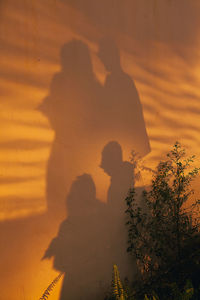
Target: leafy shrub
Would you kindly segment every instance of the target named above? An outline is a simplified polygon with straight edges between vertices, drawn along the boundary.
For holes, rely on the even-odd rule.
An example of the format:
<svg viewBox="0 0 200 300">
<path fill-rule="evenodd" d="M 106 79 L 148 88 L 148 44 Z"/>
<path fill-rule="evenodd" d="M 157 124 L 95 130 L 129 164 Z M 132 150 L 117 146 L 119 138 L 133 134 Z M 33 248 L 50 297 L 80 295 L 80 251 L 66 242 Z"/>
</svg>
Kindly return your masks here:
<svg viewBox="0 0 200 300">
<path fill-rule="evenodd" d="M 190 169 L 193 162 L 194 156 L 185 159 L 185 151 L 177 141 L 172 149 L 167 156 L 167 160 L 160 162 L 153 177 L 151 186 L 149 191 L 145 190 L 143 194 L 144 206 L 142 207 L 136 202 L 135 189 L 131 189 L 126 199 L 127 208 L 126 212 L 128 219 L 127 223 L 128 231 L 128 251 L 136 258 L 140 273 L 143 279 L 147 279 L 155 275 L 157 271 L 167 269 L 175 262 L 180 262 L 184 255 L 185 249 L 195 240 L 199 240 L 198 232 L 199 224 L 199 217 L 194 217 L 194 208 L 199 209 L 200 200 L 196 200 L 189 209 L 184 209 L 183 204 L 189 199 L 193 192 L 191 188 L 191 182 L 198 175 L 199 168 Z"/>
<path fill-rule="evenodd" d="M 143 291 L 141 291 L 141 295 L 140 296 L 136 295 L 134 297 L 133 293 L 130 293 L 130 287 L 126 286 L 125 284 L 123 285 L 120 279 L 118 268 L 115 264 L 113 267 L 113 269 L 112 290 L 112 295 L 111 295 L 105 299 L 110 300 L 144 300 L 161 300 L 165 299 L 178 300 L 188 300 L 192 299 L 195 293 L 195 291 L 192 283 L 191 280 L 187 280 L 183 288 L 178 287 L 177 283 L 173 282 L 167 285 L 170 292 L 169 295 L 161 295 L 160 297 L 153 291 L 152 290 L 147 293 Z M 198 299 L 200 298 L 195 298 Z"/>
</svg>

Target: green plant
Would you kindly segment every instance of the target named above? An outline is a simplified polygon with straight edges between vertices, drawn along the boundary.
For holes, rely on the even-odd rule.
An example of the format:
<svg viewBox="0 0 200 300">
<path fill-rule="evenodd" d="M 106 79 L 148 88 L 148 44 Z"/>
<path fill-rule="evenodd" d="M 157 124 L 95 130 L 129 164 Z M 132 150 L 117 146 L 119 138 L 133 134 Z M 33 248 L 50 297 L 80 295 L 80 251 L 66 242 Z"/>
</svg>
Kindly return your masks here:
<svg viewBox="0 0 200 300">
<path fill-rule="evenodd" d="M 171 290 L 170 299 L 177 300 L 188 300 L 192 299 L 192 298 L 194 294 L 194 289 L 191 281 L 189 280 L 187 280 L 185 285 L 182 291 L 178 286 L 176 282 L 171 283 L 169 286 Z M 145 294 L 144 300 L 162 300 L 162 298 L 160 298 L 156 295 L 157 296 L 151 295 L 153 296 L 148 296 Z"/>
<path fill-rule="evenodd" d="M 44 300 L 48 299 L 48 298 L 50 295 L 50 293 L 53 289 L 60 279 L 62 277 L 63 273 L 60 273 L 51 283 L 44 292 L 42 296 L 41 296 L 39 300 Z"/>
<path fill-rule="evenodd" d="M 198 175 L 199 168 L 190 169 L 193 162 L 194 156 L 185 159 L 185 151 L 177 141 L 172 149 L 167 155 L 166 161 L 161 161 L 157 167 L 153 177 L 150 189 L 144 191 L 143 198 L 144 202 L 142 206 L 137 203 L 135 189 L 131 188 L 126 199 L 127 208 L 126 212 L 127 216 L 128 236 L 128 250 L 136 259 L 138 264 L 138 268 L 143 279 L 151 277 L 159 270 L 168 268 L 174 260 L 174 256 L 176 262 L 180 262 L 184 254 L 184 249 L 198 234 L 199 218 L 194 216 L 194 211 L 199 208 L 200 203 L 198 200 L 187 209 L 183 209 L 183 204 L 189 199 L 193 192 L 191 185 L 192 180 Z"/>
<path fill-rule="evenodd" d="M 148 291 L 144 291 L 146 290 L 141 288 L 140 293 L 136 294 L 134 292 L 134 288 L 130 286 L 130 282 L 122 284 L 119 274 L 118 268 L 115 264 L 113 267 L 112 291 L 112 295 L 108 296 L 104 299 L 109 300 L 167 300 L 182 300 L 199 299 L 198 293 L 199 287 L 195 289 L 193 285 L 191 280 L 187 279 L 183 286 L 181 287 L 175 282 L 168 283 L 160 282 L 159 284 L 163 285 L 164 291 L 159 295 L 154 291 L 152 285 Z M 194 297 L 195 295 L 196 293 L 196 297 Z"/>
<path fill-rule="evenodd" d="M 193 297 L 194 291 L 194 289 L 191 281 L 189 280 L 187 280 L 183 290 L 182 292 L 180 288 L 179 288 L 176 282 L 173 282 L 173 283 L 169 285 L 171 289 L 173 298 L 175 300 L 189 300 Z"/>
<path fill-rule="evenodd" d="M 150 298 L 145 294 L 144 300 L 159 300 L 159 298 L 157 298 L 154 296 L 153 296 Z"/>
<path fill-rule="evenodd" d="M 126 300 L 127 298 L 127 296 L 122 285 L 120 278 L 118 269 L 117 265 L 114 265 L 113 268 L 113 272 L 112 287 L 114 299 L 119 300 Z"/>
</svg>

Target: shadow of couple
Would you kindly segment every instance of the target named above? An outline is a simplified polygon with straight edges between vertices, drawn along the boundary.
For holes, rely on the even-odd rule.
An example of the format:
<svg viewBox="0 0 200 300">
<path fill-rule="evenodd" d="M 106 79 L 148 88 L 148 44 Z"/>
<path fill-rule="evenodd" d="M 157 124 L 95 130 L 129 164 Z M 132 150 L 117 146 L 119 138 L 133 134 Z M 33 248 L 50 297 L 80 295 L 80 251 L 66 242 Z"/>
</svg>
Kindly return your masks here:
<svg viewBox="0 0 200 300">
<path fill-rule="evenodd" d="M 91 160 L 96 161 L 95 153 L 99 153 L 104 145 L 110 141 L 116 140 L 122 145 L 127 145 L 142 156 L 144 156 L 150 152 L 150 147 L 143 114 L 142 107 L 136 87 L 132 78 L 122 70 L 120 58 L 120 52 L 115 42 L 111 39 L 106 37 L 99 42 L 99 47 L 97 55 L 104 67 L 107 75 L 103 85 L 99 82 L 94 74 L 90 51 L 87 45 L 79 40 L 73 40 L 67 43 L 62 47 L 60 55 L 61 70 L 55 74 L 52 80 L 49 94 L 44 100 L 38 109 L 48 117 L 51 126 L 55 133 L 55 137 L 52 146 L 47 168 L 46 189 L 48 212 L 56 213 L 60 211 L 62 215 L 66 193 L 74 176 L 80 172 L 80 166 L 83 166 L 82 170 L 87 170 L 87 165 Z"/>
<path fill-rule="evenodd" d="M 85 174 L 78 176 L 72 184 L 68 195 L 66 201 L 68 216 L 60 225 L 57 236 L 51 242 L 44 255 L 43 259 L 54 257 L 54 268 L 65 273 L 61 293 L 60 299 L 102 299 L 103 294 L 108 287 L 112 277 L 112 268 L 113 264 L 118 264 L 122 278 L 127 276 L 128 268 L 130 268 L 130 258 L 126 252 L 127 236 L 125 225 L 125 198 L 130 187 L 134 186 L 134 169 L 132 164 L 123 160 L 122 153 L 122 149 L 119 143 L 115 141 L 110 141 L 104 148 L 102 152 L 101 164 L 100 166 L 106 174 L 110 176 L 110 184 L 107 195 L 107 203 L 103 203 L 96 198 L 96 191 L 95 184 L 90 174 Z"/>
<path fill-rule="evenodd" d="M 129 146 L 142 156 L 150 153 L 150 147 L 145 125 L 142 107 L 136 87 L 131 77 L 123 71 L 120 60 L 120 52 L 115 42 L 108 38 L 103 38 L 99 44 L 98 57 L 105 68 L 107 75 L 103 85 L 99 82 L 94 74 L 90 52 L 86 44 L 78 40 L 73 40 L 63 46 L 61 50 L 61 70 L 55 74 L 51 83 L 49 95 L 45 98 L 39 109 L 47 116 L 55 132 L 55 136 L 48 164 L 46 189 L 48 210 L 53 218 L 56 211 L 63 211 L 65 198 L 68 216 L 60 225 L 57 236 L 51 242 L 42 259 L 54 257 L 54 268 L 65 273 L 61 293 L 60 300 L 102 299 L 104 292 L 110 284 L 113 264 L 118 265 L 122 278 L 132 275 L 133 269 L 130 259 L 126 252 L 127 235 L 125 225 L 125 198 L 130 187 L 134 185 L 134 169 L 132 164 L 123 160 L 121 145 L 127 145 L 129 141 Z M 107 200 L 106 204 L 96 198 L 96 186 L 90 174 L 84 174 L 77 177 L 75 181 L 70 180 L 83 170 L 87 170 L 87 164 L 97 160 L 97 155 L 102 150 L 101 167 L 110 178 L 110 184 L 107 195 Z"/>
</svg>

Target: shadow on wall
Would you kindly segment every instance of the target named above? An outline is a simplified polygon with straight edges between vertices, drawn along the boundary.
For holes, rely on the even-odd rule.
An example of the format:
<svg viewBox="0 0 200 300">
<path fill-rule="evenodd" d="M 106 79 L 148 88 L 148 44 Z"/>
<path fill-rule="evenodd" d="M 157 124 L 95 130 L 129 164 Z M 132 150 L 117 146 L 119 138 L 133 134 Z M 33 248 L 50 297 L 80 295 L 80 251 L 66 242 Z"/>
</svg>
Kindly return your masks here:
<svg viewBox="0 0 200 300">
<path fill-rule="evenodd" d="M 116 140 L 125 147 L 121 140 L 121 135 L 127 135 L 132 144 L 132 148 L 144 155 L 150 151 L 140 100 L 133 82 L 131 78 L 123 72 L 120 63 L 119 51 L 114 42 L 104 38 L 99 44 L 99 56 L 108 73 L 105 84 L 101 85 L 96 78 L 93 72 L 90 52 L 86 44 L 78 40 L 73 40 L 62 47 L 61 52 L 61 70 L 53 77 L 49 94 L 38 109 L 42 111 L 48 118 L 55 132 L 55 136 L 48 164 L 46 183 L 46 194 L 48 206 L 48 214 L 3 222 L 0 227 L 1 244 L 1 269 L 3 273 L 2 286 L 7 286 L 8 279 L 12 273 L 13 282 L 23 282 L 28 288 L 32 284 L 27 275 L 31 272 L 35 275 L 40 267 L 38 263 L 49 241 L 55 234 L 58 222 L 66 217 L 65 203 L 66 195 L 69 194 L 68 218 L 62 223 L 60 231 L 66 231 L 57 247 L 52 255 L 55 259 L 55 268 L 60 269 L 59 264 L 62 259 L 62 251 L 66 249 L 66 255 L 63 255 L 65 276 L 62 291 L 64 296 L 69 284 L 67 280 L 68 267 L 71 273 L 71 281 L 77 280 L 74 288 L 82 281 L 92 283 L 88 287 L 110 284 L 113 262 L 126 253 L 120 246 L 119 253 L 115 252 L 117 245 L 124 243 L 124 237 L 117 237 L 122 227 L 116 223 L 123 220 L 117 218 L 118 214 L 125 215 L 120 201 L 121 189 L 127 192 L 131 166 L 113 160 L 120 147 L 115 144 L 105 147 L 101 165 L 111 180 L 107 206 L 96 199 L 94 183 L 89 175 L 85 175 L 78 178 L 76 183 L 71 183 L 77 175 L 83 173 L 79 166 L 92 161 L 94 152 L 93 144 L 97 144 L 96 158 L 97 162 L 102 148 L 111 141 Z M 118 263 L 123 275 L 123 261 L 127 257 L 122 257 Z M 80 206 L 79 199 L 83 199 L 84 205 Z M 17 270 L 22 270 L 19 277 Z M 86 294 L 85 287 L 80 286 Z M 76 213 L 82 214 L 79 219 Z M 59 242 L 60 236 L 59 232 L 57 237 Z M 80 264 L 85 263 L 84 269 Z M 117 150 L 110 151 L 110 147 Z M 63 247 L 58 246 L 63 242 Z M 110 200 L 116 197 L 116 201 Z M 70 293 L 76 293 L 73 289 Z M 8 294 L 7 288 L 4 293 Z M 89 273 L 88 277 L 83 275 Z M 68 191 L 71 185 L 70 194 Z M 37 204 L 34 198 L 33 203 Z M 78 256 L 82 252 L 83 256 Z M 94 288 L 91 293 L 95 293 Z"/>
<path fill-rule="evenodd" d="M 93 161 L 91 146 L 96 143 L 100 151 L 96 151 L 97 157 L 104 145 L 111 141 L 116 140 L 125 148 L 126 144 L 121 141 L 121 136 L 125 134 L 132 143 L 132 149 L 145 155 L 150 151 L 140 100 L 133 79 L 121 69 L 119 48 L 109 38 L 104 38 L 99 43 L 98 55 L 108 74 L 104 85 L 100 84 L 94 74 L 89 50 L 87 45 L 78 40 L 74 40 L 64 45 L 61 50 L 61 69 L 53 78 L 49 93 L 39 109 L 47 116 L 55 133 L 55 139 L 52 146 L 50 158 L 48 163 L 46 192 L 48 207 L 48 212 L 63 214 L 67 194 L 76 196 L 75 190 L 81 189 L 79 184 L 72 183 L 73 179 L 84 171 L 78 168 L 87 155 L 87 161 Z M 199 9 L 195 6 L 199 5 L 199 1 L 160 1 L 150 0 L 147 5 L 145 0 L 128 1 L 124 2 L 117 0 L 113 5 L 113 1 L 73 0 L 62 0 L 77 8 L 87 16 L 88 23 L 78 26 L 78 18 L 74 18 L 73 25 L 67 17 L 70 13 L 63 10 L 62 31 L 58 33 L 61 37 L 66 27 L 74 32 L 78 36 L 84 37 L 93 43 L 97 42 L 97 30 L 99 34 L 110 32 L 121 41 L 121 48 L 134 57 L 134 50 L 135 40 L 140 47 L 136 52 L 139 56 L 137 62 L 143 70 L 140 80 L 146 80 L 150 87 L 153 83 L 154 79 L 147 81 L 145 71 L 157 78 L 168 80 L 169 88 L 161 83 L 155 84 L 154 91 L 162 93 L 165 104 L 164 109 L 173 110 L 172 102 L 180 102 L 177 110 L 187 114 L 191 112 L 191 117 L 198 104 L 190 107 L 182 105 L 181 99 L 185 97 L 188 102 L 198 99 L 198 76 L 192 76 L 191 68 L 196 70 L 198 56 L 190 50 L 198 34 Z M 111 177 L 111 182 L 108 194 L 108 203 L 104 205 L 92 194 L 87 194 L 93 204 L 83 196 L 85 192 L 84 187 L 81 196 L 86 203 L 86 209 L 90 203 L 93 208 L 90 218 L 90 231 L 86 233 L 86 241 L 90 241 L 88 245 L 83 243 L 82 233 L 87 229 L 87 219 L 82 216 L 82 229 L 79 221 L 75 221 L 73 210 L 69 205 L 68 217 L 62 224 L 71 222 L 70 226 L 60 225 L 67 233 L 63 238 L 63 243 L 68 244 L 66 254 L 71 253 L 71 257 L 65 255 L 64 261 L 69 261 L 69 268 L 76 258 L 72 251 L 75 243 L 79 243 L 85 257 L 80 259 L 85 261 L 91 251 L 97 251 L 94 263 L 99 266 L 102 259 L 104 263 L 112 258 L 117 260 L 118 254 L 108 249 L 116 249 L 115 245 L 120 242 L 116 235 L 122 227 L 116 225 L 117 216 L 122 209 L 119 195 L 124 177 L 118 174 L 110 176 L 106 167 L 104 172 Z M 32 288 L 29 274 L 38 272 L 37 265 L 50 240 L 55 236 L 57 225 L 53 224 L 55 218 L 45 215 L 1 223 L 0 229 L 1 233 L 1 254 L 2 286 L 9 286 L 10 278 L 21 286 L 22 281 L 28 287 Z M 30 86 L 44 88 L 46 81 L 40 82 L 41 78 L 25 70 L 22 74 L 20 65 L 21 57 L 26 58 L 33 41 L 38 45 L 37 31 L 34 26 L 34 35 L 24 43 L 25 39 L 29 36 L 32 25 L 23 22 L 26 11 L 23 4 L 23 10 L 17 14 L 15 5 L 11 11 L 13 26 L 27 28 L 26 35 L 21 34 L 16 43 L 10 40 L 4 51 L 8 52 L 7 59 L 12 63 L 12 56 L 19 65 L 12 64 L 10 69 L 6 62 L 3 75 L 6 81 L 12 79 L 13 83 L 25 83 Z M 59 18 L 54 19 L 50 9 L 47 12 L 46 1 L 44 1 L 44 8 L 40 15 L 34 12 L 34 22 L 38 19 L 45 36 L 41 35 L 41 41 L 46 46 L 41 49 L 36 44 L 37 52 L 43 52 L 42 58 L 51 65 L 52 51 L 57 45 L 53 23 Z M 180 64 L 170 61 L 179 72 L 175 72 L 173 66 L 169 72 L 165 60 L 161 70 L 156 65 L 156 58 L 151 53 L 151 45 L 158 41 L 166 43 L 174 51 L 179 49 L 182 55 Z M 94 189 L 90 175 L 85 175 L 76 179 L 90 190 Z M 83 273 L 80 266 L 76 265 L 72 276 L 78 284 Z M 184 81 L 192 94 L 184 94 L 188 89 L 183 86 L 183 90 L 176 91 L 177 78 L 180 82 L 180 86 Z M 17 84 L 6 87 L 12 90 L 11 97 L 19 90 L 21 96 L 21 85 Z M 85 265 L 85 275 L 89 269 L 91 281 L 91 275 L 94 269 L 87 261 Z M 103 234 L 100 248 L 95 250 L 99 242 L 96 238 L 99 231 Z M 164 127 L 174 125 L 171 120 L 178 120 L 176 116 L 165 121 Z M 64 281 L 62 294 L 65 294 L 67 286 L 67 267 Z M 48 147 L 48 143 L 44 145 L 32 143 L 30 147 Z M 130 171 L 131 167 L 123 165 L 122 174 Z M 190 131 L 186 131 L 184 136 L 193 141 Z M 8 147 L 20 148 L 18 139 L 15 146 L 11 143 Z M 105 275 L 110 281 L 112 265 L 108 267 L 109 276 Z M 149 114 L 154 113 L 155 105 L 149 107 Z M 166 137 L 155 135 L 153 139 L 158 138 L 162 142 Z M 96 269 L 95 276 L 99 274 L 100 279 L 103 271 Z M 58 249 L 55 264 L 61 259 Z M 74 240 L 73 233 L 79 231 L 80 235 Z M 159 55 L 159 48 L 155 47 L 154 52 Z M 157 104 L 160 100 L 160 94 L 155 99 Z M 133 74 L 140 76 L 136 69 Z M 4 201 L 9 205 L 10 198 Z M 36 199 L 31 200 L 37 206 Z M 30 19 L 32 21 L 32 5 Z M 90 25 L 96 30 L 90 30 Z M 36 89 L 30 89 L 34 94 Z M 112 199 L 116 199 L 112 206 Z M 195 64 L 190 65 L 193 59 Z M 72 244 L 68 246 L 71 238 Z M 98 221 L 94 220 L 94 214 Z M 90 242 L 94 239 L 94 245 Z M 194 130 L 199 128 L 194 126 Z M 125 39 L 126 43 L 122 44 Z M 164 51 L 161 56 L 165 55 Z"/>
<path fill-rule="evenodd" d="M 48 118 L 52 127 L 55 132 L 55 138 L 52 147 L 47 170 L 47 187 L 46 191 L 48 211 L 52 213 L 61 213 L 64 207 L 64 200 L 66 196 L 67 187 L 71 179 L 71 173 L 78 163 L 77 159 L 86 148 L 90 147 L 88 139 L 95 125 L 96 108 L 101 90 L 101 86 L 94 75 L 92 68 L 92 63 L 88 47 L 82 41 L 74 40 L 62 46 L 61 53 L 61 68 L 60 72 L 54 75 L 51 85 L 48 97 L 44 99 L 43 103 L 39 108 Z"/>
<path fill-rule="evenodd" d="M 43 259 L 54 257 L 54 268 L 65 273 L 61 293 L 60 300 L 64 300 L 68 297 L 73 300 L 82 299 L 103 299 L 103 295 L 109 286 L 111 281 L 113 264 L 117 264 L 120 269 L 120 273 L 123 279 L 126 275 L 130 276 L 133 268 L 131 260 L 126 252 L 126 244 L 127 234 L 125 228 L 125 199 L 128 189 L 134 185 L 134 172 L 132 164 L 123 160 L 121 146 L 116 142 L 109 142 L 104 148 L 102 152 L 102 157 L 101 166 L 107 175 L 110 176 L 110 186 L 108 192 L 107 204 L 103 203 L 96 198 L 96 190 L 94 181 L 90 175 L 84 174 L 78 177 L 72 184 L 67 200 L 67 204 L 68 218 L 61 223 L 57 237 L 53 239 L 45 253 Z"/>
<path fill-rule="evenodd" d="M 91 155 L 90 148 L 96 143 L 100 149 L 102 145 L 111 140 L 116 140 L 120 141 L 122 137 L 127 140 L 132 141 L 132 148 L 142 156 L 146 155 L 150 150 L 149 142 L 147 134 L 141 105 L 138 93 L 133 81 L 130 76 L 123 71 L 120 62 L 120 53 L 114 41 L 109 38 L 103 38 L 99 44 L 99 48 L 98 55 L 108 74 L 103 87 L 98 81 L 93 72 L 90 52 L 87 45 L 79 40 L 73 40 L 62 47 L 61 52 L 61 71 L 54 75 L 51 85 L 49 94 L 44 100 L 39 108 L 48 118 L 52 127 L 55 132 L 55 138 L 52 147 L 48 164 L 47 177 L 47 186 L 46 190 L 48 207 L 48 212 L 55 214 L 63 215 L 64 201 L 65 197 L 73 178 L 80 172 L 79 166 Z"/>
<path fill-rule="evenodd" d="M 150 147 L 145 125 L 141 102 L 135 85 L 131 77 L 123 71 L 120 61 L 120 53 L 114 41 L 109 38 L 104 38 L 100 41 L 98 55 L 105 68 L 108 73 L 103 87 L 101 103 L 102 107 L 101 114 L 103 128 L 103 132 L 109 131 L 110 139 L 113 139 L 113 137 L 117 140 L 122 135 L 132 141 L 132 148 L 143 156 L 150 152 Z"/>
</svg>

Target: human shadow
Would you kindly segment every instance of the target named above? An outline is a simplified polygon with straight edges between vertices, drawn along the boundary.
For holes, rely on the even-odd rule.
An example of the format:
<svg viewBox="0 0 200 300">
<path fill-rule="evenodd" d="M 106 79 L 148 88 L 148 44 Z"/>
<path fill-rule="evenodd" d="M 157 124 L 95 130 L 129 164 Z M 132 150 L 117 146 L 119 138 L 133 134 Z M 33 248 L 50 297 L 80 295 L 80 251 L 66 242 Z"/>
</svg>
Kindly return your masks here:
<svg viewBox="0 0 200 300">
<path fill-rule="evenodd" d="M 90 140 L 91 132 L 95 131 L 97 111 L 96 113 L 98 98 L 100 95 L 101 85 L 97 80 L 93 72 L 90 53 L 87 45 L 79 40 L 73 40 L 63 45 L 60 55 L 61 70 L 54 75 L 51 83 L 49 95 L 43 101 L 38 109 L 48 118 L 51 126 L 55 133 L 47 168 L 46 189 L 47 205 L 48 211 L 54 215 L 59 214 L 63 215 L 64 201 L 66 196 L 66 192 L 69 188 L 73 178 L 78 172 L 73 173 L 74 168 L 78 169 L 79 162 L 77 158 L 88 148 L 88 141 Z"/>
<path fill-rule="evenodd" d="M 126 205 L 125 199 L 127 196 L 130 188 L 133 188 L 135 183 L 134 171 L 134 167 L 132 163 L 123 160 L 123 154 L 121 145 L 116 141 L 112 141 L 107 143 L 103 149 L 102 154 L 101 162 L 100 166 L 104 171 L 110 178 L 110 185 L 107 194 L 107 232 L 108 236 L 107 239 L 109 242 L 109 264 L 111 268 L 115 263 L 119 267 L 121 278 L 123 279 L 128 276 L 129 279 L 131 279 L 134 273 L 134 269 L 133 262 L 130 256 L 127 252 L 128 244 L 128 235 L 126 225 L 126 216 L 125 212 L 127 208 Z"/>
<path fill-rule="evenodd" d="M 60 300 L 69 299 L 73 300 L 82 299 L 101 299 L 101 285 L 105 279 L 105 271 L 104 269 L 106 256 L 103 252 L 105 243 L 105 216 L 105 204 L 96 198 L 96 190 L 95 185 L 91 176 L 87 174 L 84 174 L 80 176 L 73 182 L 66 202 L 67 206 L 68 216 L 61 224 L 57 235 L 51 242 L 42 259 L 54 257 L 54 268 L 65 273 L 61 291 Z"/>
<path fill-rule="evenodd" d="M 132 149 L 144 156 L 150 151 L 150 147 L 139 96 L 133 81 L 130 76 L 123 71 L 120 62 L 120 55 L 119 50 L 114 42 L 110 38 L 105 38 L 100 42 L 98 55 L 109 74 L 107 75 L 104 86 L 99 83 L 93 72 L 91 56 L 87 45 L 79 40 L 73 40 L 62 47 L 61 52 L 61 71 L 54 75 L 51 85 L 49 94 L 44 100 L 39 108 L 49 119 L 51 126 L 55 133 L 47 168 L 46 187 L 46 193 L 48 212 L 53 214 L 53 217 L 57 216 L 63 216 L 64 199 L 74 177 L 80 170 L 80 166 L 85 161 L 85 157 L 95 156 L 91 149 L 96 144 L 97 153 L 102 147 L 102 145 L 111 140 L 117 140 L 121 143 L 128 143 Z"/>
<path fill-rule="evenodd" d="M 60 300 L 66 299 L 67 296 L 70 299 L 101 299 L 106 291 L 109 287 L 112 276 L 112 269 L 114 264 L 118 265 L 122 280 L 126 277 L 132 278 L 134 271 L 134 265 L 132 260 L 127 251 L 127 231 L 125 225 L 126 218 L 125 213 L 126 208 L 125 199 L 129 189 L 134 186 L 134 168 L 132 164 L 123 160 L 122 149 L 119 143 L 115 141 L 111 141 L 103 147 L 101 162 L 100 166 L 110 178 L 110 184 L 107 197 L 107 203 L 103 203 L 96 198 L 96 190 L 94 182 L 91 176 L 87 174 L 80 175 L 73 183 L 66 201 L 68 216 L 61 224 L 57 235 L 51 242 L 44 255 L 43 259 L 54 257 L 54 269 L 65 273 L 61 291 Z"/>
<path fill-rule="evenodd" d="M 123 136 L 124 140 L 132 145 L 132 149 L 137 152 L 142 156 L 147 155 L 150 151 L 150 146 L 145 124 L 142 107 L 137 89 L 131 77 L 123 71 L 120 60 L 120 53 L 118 48 L 115 43 L 111 38 L 105 37 L 100 41 L 98 55 L 108 74 L 105 81 L 103 96 L 101 103 L 101 109 L 104 120 L 103 126 L 109 131 L 110 135 L 109 140 L 115 139 L 119 141 L 119 137 Z"/>
</svg>

